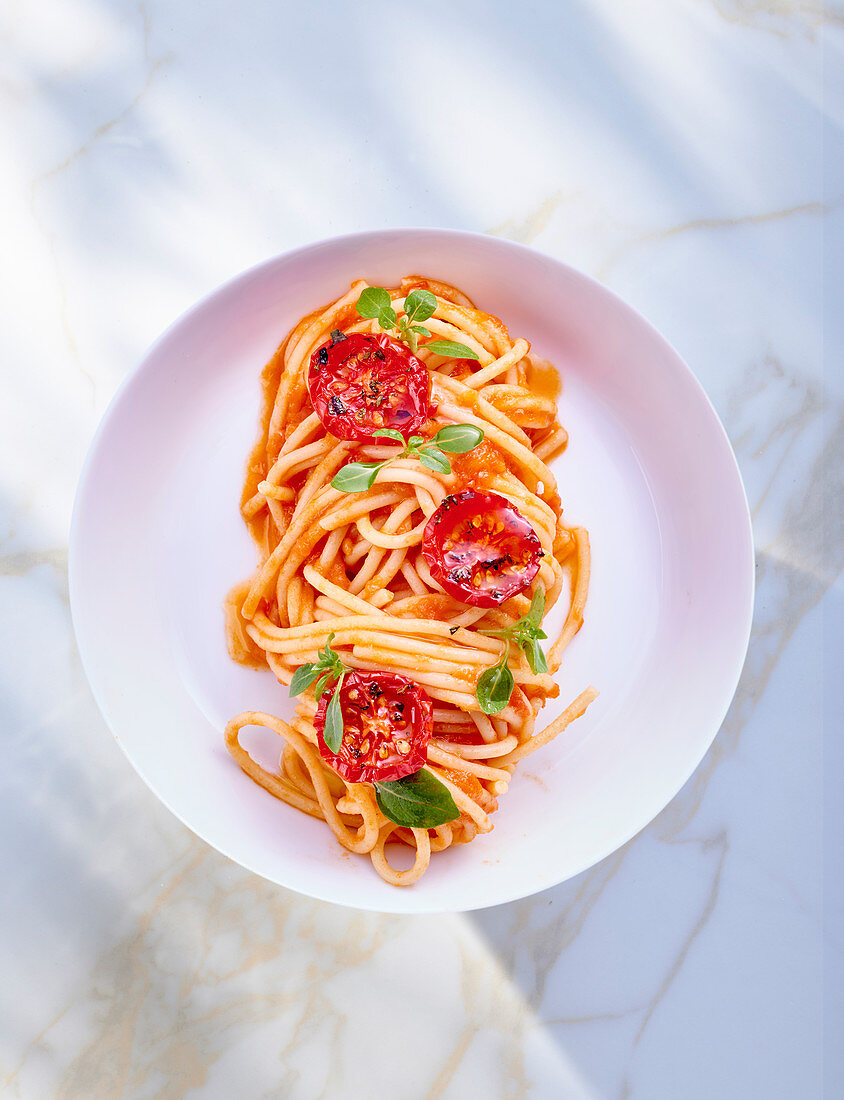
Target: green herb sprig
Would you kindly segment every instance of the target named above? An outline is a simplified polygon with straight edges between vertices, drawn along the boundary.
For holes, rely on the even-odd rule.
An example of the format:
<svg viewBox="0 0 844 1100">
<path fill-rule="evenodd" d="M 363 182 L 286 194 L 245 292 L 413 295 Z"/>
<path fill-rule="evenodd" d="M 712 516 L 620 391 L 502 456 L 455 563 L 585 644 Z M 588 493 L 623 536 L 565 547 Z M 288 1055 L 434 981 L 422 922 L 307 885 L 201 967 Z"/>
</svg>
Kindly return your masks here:
<svg viewBox="0 0 844 1100">
<path fill-rule="evenodd" d="M 336 681 L 334 693 L 327 707 L 323 735 L 326 745 L 333 754 L 338 753 L 342 744 L 343 734 L 343 722 L 340 695 L 345 676 L 349 669 L 342 663 L 339 654 L 330 647 L 336 634 L 330 633 L 324 649 L 318 651 L 318 662 L 308 662 L 298 668 L 292 678 L 289 690 L 290 697 L 297 696 L 314 684 L 315 696 L 318 702 L 331 681 Z"/>
<path fill-rule="evenodd" d="M 430 291 L 419 289 L 412 290 L 405 299 L 403 316 L 399 318 L 394 308 L 388 291 L 381 287 L 367 287 L 361 294 L 356 304 L 357 313 L 363 318 L 376 320 L 381 329 L 388 332 L 394 331 L 415 355 L 419 350 L 418 337 L 430 338 L 433 334 L 420 323 L 429 319 L 437 309 L 437 300 Z M 466 345 L 451 340 L 439 339 L 423 345 L 424 349 L 444 357 L 478 359 L 478 355 Z"/>
<path fill-rule="evenodd" d="M 354 462 L 342 467 L 331 481 L 332 487 L 346 493 L 360 492 L 372 487 L 379 471 L 398 459 L 407 458 L 416 458 L 429 469 L 443 473 L 451 473 L 451 465 L 445 452 L 461 454 L 473 450 L 484 438 L 483 430 L 471 424 L 464 423 L 445 426 L 429 441 L 418 435 L 413 435 L 406 441 L 400 433 L 393 429 L 379 429 L 373 433 L 375 437 L 384 437 L 403 444 L 402 450 L 382 462 Z"/>
<path fill-rule="evenodd" d="M 540 627 L 545 608 L 545 593 L 540 587 L 536 589 L 528 613 L 509 627 L 500 629 L 479 629 L 478 633 L 503 639 L 505 647 L 500 660 L 482 674 L 477 683 L 476 694 L 480 708 L 486 714 L 498 714 L 509 702 L 514 686 L 514 679 L 508 663 L 511 643 L 516 645 L 523 651 L 533 674 L 547 673 L 548 669 L 546 658 L 538 642 L 547 638 L 547 634 Z"/>
</svg>

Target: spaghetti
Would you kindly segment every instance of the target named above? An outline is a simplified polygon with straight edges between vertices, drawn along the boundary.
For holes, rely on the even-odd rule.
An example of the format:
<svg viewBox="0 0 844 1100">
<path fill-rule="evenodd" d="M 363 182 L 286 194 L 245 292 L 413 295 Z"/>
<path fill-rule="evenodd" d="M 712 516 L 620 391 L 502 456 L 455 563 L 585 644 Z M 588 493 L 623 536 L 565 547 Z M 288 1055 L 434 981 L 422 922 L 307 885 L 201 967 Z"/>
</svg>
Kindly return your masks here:
<svg viewBox="0 0 844 1100">
<path fill-rule="evenodd" d="M 527 340 L 511 340 L 504 322 L 479 310 L 458 289 L 433 280 L 411 276 L 387 293 L 390 305 L 375 316 L 360 316 L 366 281 L 355 281 L 346 295 L 306 317 L 290 332 L 264 370 L 262 432 L 249 460 L 240 509 L 260 555 L 254 577 L 232 589 L 225 604 L 229 653 L 238 662 L 271 670 L 282 685 L 307 681 L 291 722 L 250 710 L 230 720 L 225 733 L 228 750 L 245 773 L 275 797 L 326 823 L 344 849 L 369 856 L 378 874 L 391 885 L 411 885 L 423 875 L 433 854 L 492 830 L 492 817 L 519 761 L 554 738 L 583 713 L 598 692 L 587 687 L 547 729 L 535 732 L 539 711 L 558 691 L 552 676 L 583 620 L 590 570 L 588 532 L 566 526 L 549 462 L 564 450 L 568 437 L 556 417 L 554 368 L 532 355 Z M 384 812 L 389 785 L 369 780 L 384 763 L 406 783 L 430 772 L 453 811 L 451 818 L 430 828 L 399 824 Z M 241 729 L 264 725 L 284 740 L 277 773 L 261 767 L 239 742 Z M 544 656 L 536 651 L 543 615 L 560 601 L 568 605 L 564 625 Z M 419 336 L 411 335 L 409 301 L 432 302 Z M 412 866 L 401 870 L 388 861 L 388 845 L 407 845 L 413 852 Z M 406 699 L 433 721 L 414 742 Z M 360 467 L 372 485 L 356 491 L 334 487 Z M 471 426 L 478 444 L 460 452 L 453 425 Z M 381 333 L 386 314 L 410 347 Z M 481 705 L 490 682 L 501 697 Z M 498 557 L 477 550 L 498 540 Z M 346 740 L 330 751 L 337 724 Z M 355 759 L 364 756 L 373 766 L 355 771 Z M 511 512 L 531 533 L 523 538 Z M 413 421 L 412 429 L 387 429 Z"/>
</svg>

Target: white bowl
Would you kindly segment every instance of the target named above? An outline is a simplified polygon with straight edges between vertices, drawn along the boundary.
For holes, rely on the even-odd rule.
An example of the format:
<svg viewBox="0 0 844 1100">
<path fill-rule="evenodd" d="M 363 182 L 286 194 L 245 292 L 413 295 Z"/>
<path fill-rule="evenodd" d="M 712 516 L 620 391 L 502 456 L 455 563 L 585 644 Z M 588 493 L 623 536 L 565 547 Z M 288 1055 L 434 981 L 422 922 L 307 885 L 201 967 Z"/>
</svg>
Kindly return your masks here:
<svg viewBox="0 0 844 1100">
<path fill-rule="evenodd" d="M 82 659 L 101 711 L 132 764 L 154 792 L 188 827 L 221 852 L 269 880 L 314 897 L 367 909 L 397 912 L 459 911 L 505 902 L 557 884 L 596 863 L 641 830 L 674 796 L 700 761 L 720 726 L 737 684 L 748 642 L 753 596 L 753 551 L 747 504 L 735 460 L 723 428 L 698 382 L 676 353 L 648 323 L 601 285 L 547 256 L 499 239 L 448 230 L 408 229 L 356 234 L 319 243 L 270 260 L 234 279 L 197 304 L 162 336 L 119 391 L 97 432 L 78 489 L 71 537 L 70 582 L 73 616 Z M 290 701 L 271 673 L 245 670 L 228 661 L 224 642 L 222 600 L 230 585 L 252 572 L 256 558 L 237 509 L 245 460 L 257 428 L 260 370 L 291 326 L 304 314 L 343 293 L 355 276 L 386 286 L 413 272 L 453 282 L 559 367 L 563 378 L 560 416 L 571 442 L 555 466 L 567 518 L 590 529 L 594 565 L 584 627 L 568 648 L 558 679 L 562 697 L 541 716 L 548 721 L 588 683 L 602 694 L 563 736 L 522 763 L 494 818 L 494 832 L 437 856 L 419 884 L 402 890 L 384 884 L 367 861 L 342 850 L 327 827 L 272 798 L 241 773 L 224 748 L 222 732 L 229 717 L 247 708 L 290 715 Z M 278 742 L 256 734 L 250 745 L 267 762 L 278 758 Z"/>
</svg>

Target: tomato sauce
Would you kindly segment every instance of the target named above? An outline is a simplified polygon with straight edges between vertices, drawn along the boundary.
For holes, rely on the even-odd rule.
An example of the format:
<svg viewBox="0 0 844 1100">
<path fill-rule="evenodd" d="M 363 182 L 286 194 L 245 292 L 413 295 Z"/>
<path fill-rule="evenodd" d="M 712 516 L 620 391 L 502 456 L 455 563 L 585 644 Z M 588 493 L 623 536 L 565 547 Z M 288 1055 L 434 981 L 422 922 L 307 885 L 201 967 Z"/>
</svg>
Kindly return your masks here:
<svg viewBox="0 0 844 1100">
<path fill-rule="evenodd" d="M 556 400 L 561 391 L 561 379 L 559 373 L 554 365 L 546 360 L 532 356 L 528 361 L 527 376 L 527 386 L 535 394 L 540 397 L 550 398 Z"/>
<path fill-rule="evenodd" d="M 483 484 L 493 475 L 505 476 L 510 470 L 505 456 L 499 447 L 485 439 L 471 451 L 451 457 L 452 472 L 456 475 L 458 484 L 467 488 L 482 488 Z"/>
</svg>

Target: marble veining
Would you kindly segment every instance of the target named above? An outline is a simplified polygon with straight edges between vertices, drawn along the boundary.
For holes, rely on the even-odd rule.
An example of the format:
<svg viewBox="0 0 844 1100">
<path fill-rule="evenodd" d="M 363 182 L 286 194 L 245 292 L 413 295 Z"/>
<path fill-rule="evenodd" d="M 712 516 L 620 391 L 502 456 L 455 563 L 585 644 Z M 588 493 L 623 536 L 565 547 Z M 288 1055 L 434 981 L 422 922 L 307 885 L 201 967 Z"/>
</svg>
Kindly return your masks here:
<svg viewBox="0 0 844 1100">
<path fill-rule="evenodd" d="M 1 9 L 3 164 L 0 360 L 6 400 L 0 404 L 0 705 L 6 742 L 0 784 L 3 934 L 0 944 L 0 1091 L 19 1100 L 179 1100 L 191 1097 L 402 1098 L 747 1100 L 838 1095 L 843 1085 L 834 1039 L 841 1017 L 823 1016 L 824 986 L 841 973 L 840 941 L 824 899 L 824 700 L 835 666 L 823 638 L 840 646 L 844 398 L 829 350 L 841 346 L 838 309 L 822 311 L 822 269 L 842 222 L 841 102 L 834 83 L 844 9 L 814 0 L 597 0 L 571 5 L 464 4 L 280 5 L 40 0 Z M 324 235 L 397 224 L 455 225 L 530 244 L 605 281 L 663 330 L 702 380 L 730 434 L 748 491 L 757 548 L 757 600 L 750 651 L 736 696 L 712 749 L 679 795 L 642 834 L 591 870 L 538 896 L 473 914 L 424 918 L 363 914 L 305 899 L 254 877 L 197 841 L 140 783 L 107 731 L 88 690 L 73 639 L 66 587 L 67 533 L 75 483 L 92 431 L 117 385 L 159 331 L 202 293 L 250 263 Z"/>
</svg>

